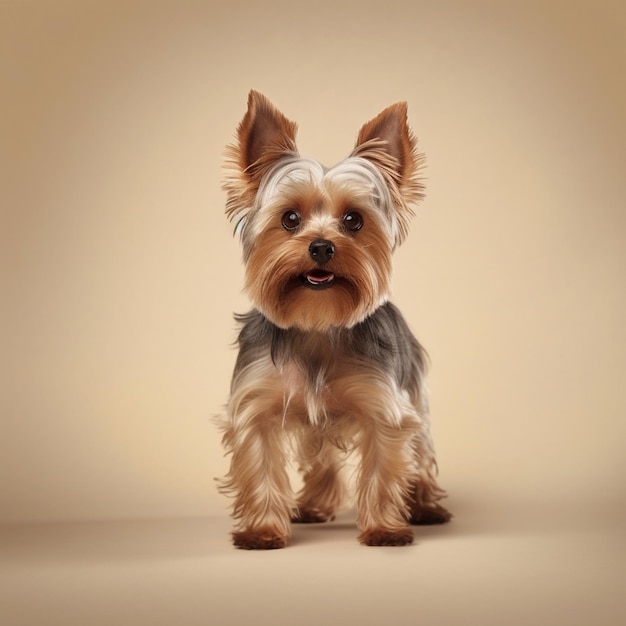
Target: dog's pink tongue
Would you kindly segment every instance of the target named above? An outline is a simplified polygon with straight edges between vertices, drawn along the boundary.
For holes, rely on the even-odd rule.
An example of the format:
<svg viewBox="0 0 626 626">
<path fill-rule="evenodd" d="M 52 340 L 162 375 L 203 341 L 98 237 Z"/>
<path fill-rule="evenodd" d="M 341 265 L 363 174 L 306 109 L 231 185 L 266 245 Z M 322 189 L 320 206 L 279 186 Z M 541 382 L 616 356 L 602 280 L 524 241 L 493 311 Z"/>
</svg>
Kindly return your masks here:
<svg viewBox="0 0 626 626">
<path fill-rule="evenodd" d="M 312 283 L 316 284 L 328 282 L 332 281 L 334 278 L 334 274 L 329 272 L 324 272 L 320 270 L 314 270 L 306 275 L 307 280 Z"/>
</svg>

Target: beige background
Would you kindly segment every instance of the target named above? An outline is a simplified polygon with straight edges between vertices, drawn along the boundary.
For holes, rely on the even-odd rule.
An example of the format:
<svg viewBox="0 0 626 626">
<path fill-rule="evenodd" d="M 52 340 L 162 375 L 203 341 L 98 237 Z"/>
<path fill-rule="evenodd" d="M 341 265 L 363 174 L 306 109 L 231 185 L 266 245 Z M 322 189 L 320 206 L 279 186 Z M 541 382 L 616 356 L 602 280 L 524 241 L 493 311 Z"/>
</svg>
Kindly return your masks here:
<svg viewBox="0 0 626 626">
<path fill-rule="evenodd" d="M 448 529 L 423 535 L 435 576 L 424 583 L 431 601 L 453 613 L 426 613 L 433 623 L 455 622 L 522 623 L 563 608 L 562 599 L 578 597 L 583 604 L 568 613 L 567 623 L 588 623 L 602 606 L 605 624 L 617 620 L 611 586 L 624 543 L 606 544 L 606 527 L 623 526 L 626 350 L 626 12 L 619 2 L 323 1 L 307 4 L 271 0 L 267 2 L 0 2 L 0 175 L 2 291 L 0 521 L 7 523 L 207 517 L 217 516 L 216 552 L 198 550 L 213 564 L 245 568 L 252 589 L 260 558 L 235 552 L 226 546 L 226 503 L 211 481 L 227 469 L 211 418 L 225 403 L 234 357 L 232 312 L 246 310 L 239 247 L 223 214 L 221 155 L 243 113 L 249 88 L 260 90 L 300 126 L 299 149 L 329 165 L 349 153 L 360 125 L 393 101 L 408 100 L 411 123 L 428 158 L 427 196 L 397 257 L 393 297 L 432 356 L 432 420 L 442 476 L 458 519 Z M 120 555 L 145 534 L 128 532 L 109 544 L 96 533 L 68 553 L 98 563 L 109 547 Z M 344 524 L 346 560 L 317 563 L 321 572 L 334 563 L 339 588 L 352 560 L 366 577 L 368 558 L 355 544 L 351 517 Z M 545 541 L 483 546 L 476 538 L 521 529 L 533 534 L 548 525 L 552 533 Z M 147 613 L 108 613 L 87 593 L 96 611 L 86 623 L 140 623 Z M 155 623 L 212 623 L 232 623 L 221 613 L 202 613 L 199 600 L 184 620 L 150 618 Z M 290 558 L 289 567 L 313 571 L 314 543 L 267 559 Z M 374 604 L 358 619 L 384 623 L 384 584 L 364 594 Z M 521 594 L 542 593 L 544 614 L 519 611 Z M 154 543 L 195 553 L 204 531 L 198 530 L 198 544 L 181 546 L 174 530 Z M 48 591 L 47 611 L 65 597 L 63 624 L 71 623 L 71 598 Z M 8 546 L 38 546 L 12 526 Z M 483 615 L 479 600 L 495 588 L 501 592 Z M 18 579 L 16 598 L 29 599 L 28 577 Z M 207 604 L 228 612 L 227 592 Z M 292 588 L 287 611 L 300 613 L 297 593 Z M 416 591 L 393 584 L 410 605 Z M 561 543 L 583 524 L 587 536 Z M 584 561 L 574 560 L 578 544 L 586 544 Z M 483 587 L 473 579 L 476 571 L 487 572 Z M 120 586 L 132 570 L 111 577 Z M 14 623 L 36 623 L 22 612 Z M 50 560 L 69 554 L 52 549 Z"/>
</svg>

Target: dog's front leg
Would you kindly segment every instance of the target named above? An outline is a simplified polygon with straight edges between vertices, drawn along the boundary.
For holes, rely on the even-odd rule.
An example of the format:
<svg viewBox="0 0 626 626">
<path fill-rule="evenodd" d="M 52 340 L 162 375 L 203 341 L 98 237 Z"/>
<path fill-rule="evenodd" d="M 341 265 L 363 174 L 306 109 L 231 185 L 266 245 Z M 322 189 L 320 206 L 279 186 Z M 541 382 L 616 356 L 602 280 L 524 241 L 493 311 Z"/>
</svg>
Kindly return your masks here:
<svg viewBox="0 0 626 626">
<path fill-rule="evenodd" d="M 234 496 L 233 515 L 237 523 L 233 536 L 234 546 L 245 549 L 270 549 L 281 548 L 287 545 L 291 532 L 290 520 L 295 507 L 286 467 L 286 443 L 280 420 L 277 416 L 255 411 L 255 401 L 251 400 L 245 407 L 238 407 L 242 411 L 233 417 L 225 429 L 223 441 L 228 451 L 232 453 L 230 470 L 221 487 L 222 491 Z"/>
<path fill-rule="evenodd" d="M 413 533 L 407 522 L 406 503 L 406 494 L 412 469 L 411 452 L 411 430 L 394 424 L 373 416 L 364 428 L 360 442 L 361 466 L 358 488 L 358 524 L 361 531 L 359 542 L 372 546 L 386 545 L 391 546 L 407 545 L 413 543 Z"/>
</svg>

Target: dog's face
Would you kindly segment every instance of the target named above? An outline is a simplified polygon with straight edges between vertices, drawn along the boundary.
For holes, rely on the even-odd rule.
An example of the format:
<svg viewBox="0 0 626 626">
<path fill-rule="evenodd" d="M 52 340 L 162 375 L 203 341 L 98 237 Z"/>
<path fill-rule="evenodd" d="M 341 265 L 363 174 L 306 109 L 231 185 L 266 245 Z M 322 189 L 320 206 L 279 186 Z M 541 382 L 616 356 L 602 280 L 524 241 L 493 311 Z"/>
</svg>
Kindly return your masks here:
<svg viewBox="0 0 626 626">
<path fill-rule="evenodd" d="M 299 157 L 295 143 L 296 127 L 257 92 L 250 92 L 247 112 L 238 129 L 238 144 L 231 147 L 231 175 L 225 185 L 228 194 L 227 215 L 236 219 L 243 244 L 246 267 L 245 289 L 255 306 L 278 327 L 325 331 L 332 327 L 349 327 L 363 320 L 389 298 L 392 252 L 405 237 L 411 212 L 410 204 L 421 198 L 422 187 L 416 175 L 422 159 L 415 151 L 415 140 L 406 123 L 406 105 L 402 103 L 391 106 L 362 127 L 353 154 L 328 170 L 314 160 Z"/>
</svg>

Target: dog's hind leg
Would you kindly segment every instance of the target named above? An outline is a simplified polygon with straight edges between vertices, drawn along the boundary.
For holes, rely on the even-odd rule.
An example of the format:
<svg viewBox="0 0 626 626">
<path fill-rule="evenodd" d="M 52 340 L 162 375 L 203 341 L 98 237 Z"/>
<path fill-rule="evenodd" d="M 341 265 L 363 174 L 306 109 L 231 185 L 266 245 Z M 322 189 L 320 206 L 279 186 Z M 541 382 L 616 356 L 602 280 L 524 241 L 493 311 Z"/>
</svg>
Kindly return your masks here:
<svg viewBox="0 0 626 626">
<path fill-rule="evenodd" d="M 334 445 L 310 433 L 307 435 L 301 435 L 299 444 L 300 454 L 300 468 L 303 473 L 303 485 L 297 496 L 297 511 L 292 521 L 298 523 L 316 523 L 330 521 L 334 519 L 343 499 L 344 493 L 344 485 L 340 474 L 341 466 L 340 452 Z"/>
</svg>

